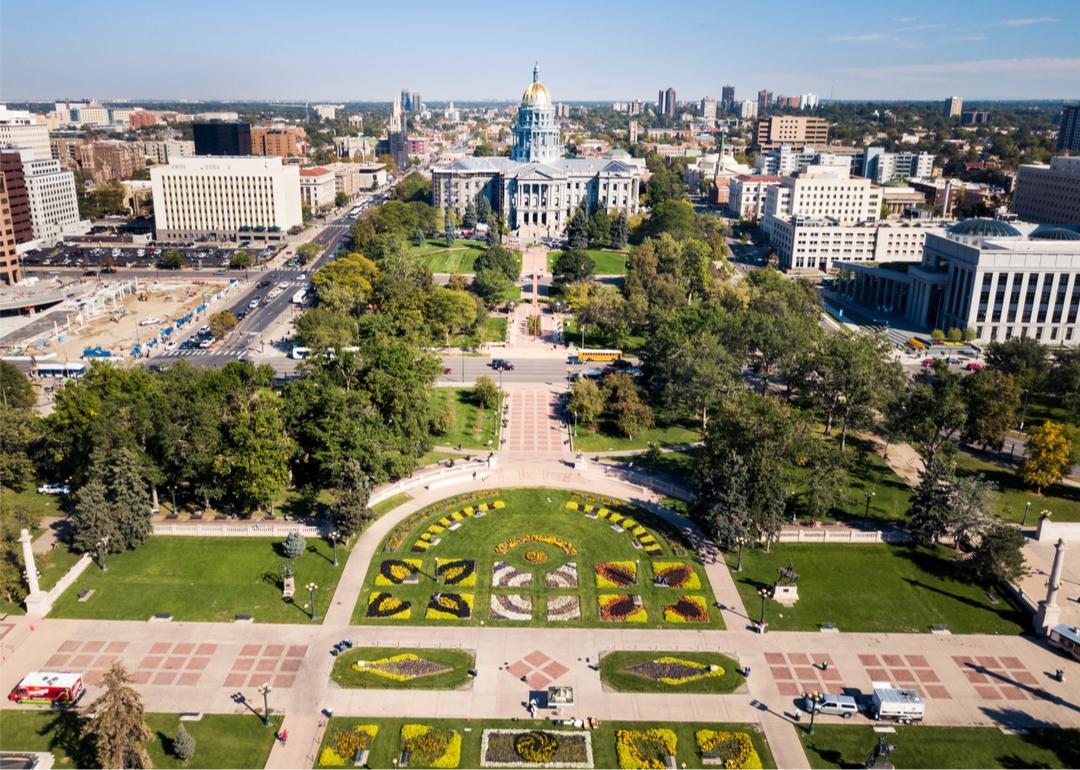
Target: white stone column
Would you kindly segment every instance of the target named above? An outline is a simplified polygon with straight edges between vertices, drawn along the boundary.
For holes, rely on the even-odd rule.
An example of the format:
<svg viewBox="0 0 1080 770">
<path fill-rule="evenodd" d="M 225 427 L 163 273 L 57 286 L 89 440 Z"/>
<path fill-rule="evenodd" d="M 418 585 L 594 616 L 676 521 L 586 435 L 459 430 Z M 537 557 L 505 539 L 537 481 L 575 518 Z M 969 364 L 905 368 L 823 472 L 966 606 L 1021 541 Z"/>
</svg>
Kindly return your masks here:
<svg viewBox="0 0 1080 770">
<path fill-rule="evenodd" d="M 1045 599 L 1039 602 L 1034 624 L 1037 633 L 1048 634 L 1050 629 L 1059 623 L 1061 610 L 1057 603 L 1056 599 L 1061 583 L 1061 574 L 1063 566 L 1065 543 L 1064 539 L 1059 538 L 1055 546 L 1055 554 L 1047 587 L 1047 593 Z"/>
<path fill-rule="evenodd" d="M 52 606 L 47 593 L 43 592 L 38 581 L 37 572 L 32 546 L 32 540 L 29 529 L 21 529 L 20 542 L 22 546 L 23 557 L 29 593 L 25 600 L 28 615 L 43 616 L 48 614 Z"/>
</svg>

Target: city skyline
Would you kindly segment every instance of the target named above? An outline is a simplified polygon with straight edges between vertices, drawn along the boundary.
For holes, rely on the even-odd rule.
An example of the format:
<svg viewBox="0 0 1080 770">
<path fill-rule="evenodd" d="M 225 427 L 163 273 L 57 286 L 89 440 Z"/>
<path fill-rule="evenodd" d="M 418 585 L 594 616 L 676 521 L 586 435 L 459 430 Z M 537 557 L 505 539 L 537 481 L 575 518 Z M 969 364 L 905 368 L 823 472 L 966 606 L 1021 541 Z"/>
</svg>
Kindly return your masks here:
<svg viewBox="0 0 1080 770">
<path fill-rule="evenodd" d="M 911 2 L 902 8 L 858 9 L 850 1 L 834 2 L 807 18 L 793 2 L 780 2 L 771 17 L 775 26 L 750 26 L 701 1 L 681 5 L 685 15 L 658 36 L 652 8 L 636 2 L 620 6 L 618 17 L 596 7 L 581 10 L 563 1 L 546 7 L 544 14 L 486 3 L 472 5 L 470 14 L 425 3 L 415 6 L 413 26 L 394 36 L 395 9 L 382 6 L 362 8 L 336 1 L 325 4 L 304 33 L 286 13 L 252 13 L 251 3 L 214 5 L 198 0 L 178 11 L 160 8 L 150 19 L 112 1 L 99 4 L 89 19 L 67 0 L 44 5 L 15 0 L 5 3 L 0 55 L 0 99 L 10 101 L 88 97 L 120 99 L 387 101 L 403 85 L 422 93 L 427 101 L 500 101 L 518 98 L 523 76 L 538 59 L 556 101 L 652 99 L 658 88 L 674 87 L 681 100 L 719 94 L 723 84 L 735 84 L 738 98 L 748 98 L 764 87 L 775 93 L 814 93 L 839 100 L 942 99 L 957 93 L 969 100 L 1052 99 L 1080 97 L 1080 56 L 1076 56 L 1074 32 L 1080 22 L 1080 7 L 1058 0 L 1024 11 L 1004 1 L 954 3 Z M 40 56 L 41 30 L 49 31 L 49 57 Z M 339 29 L 359 31 L 360 43 L 347 34 L 334 36 Z M 431 59 L 446 47 L 437 67 Z"/>
</svg>

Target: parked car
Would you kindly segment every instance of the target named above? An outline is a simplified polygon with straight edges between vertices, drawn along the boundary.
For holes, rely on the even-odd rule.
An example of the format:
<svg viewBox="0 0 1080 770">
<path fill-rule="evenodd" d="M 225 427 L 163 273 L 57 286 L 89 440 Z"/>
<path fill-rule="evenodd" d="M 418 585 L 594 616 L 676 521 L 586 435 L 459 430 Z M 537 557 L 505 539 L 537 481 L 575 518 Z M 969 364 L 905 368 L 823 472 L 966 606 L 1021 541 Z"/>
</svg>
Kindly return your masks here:
<svg viewBox="0 0 1080 770">
<path fill-rule="evenodd" d="M 514 365 L 510 362 L 504 359 L 493 359 L 490 364 L 491 368 L 497 371 L 514 371 Z"/>
<path fill-rule="evenodd" d="M 921 365 L 928 368 L 934 366 L 936 359 L 931 357 L 924 359 L 921 363 Z"/>
<path fill-rule="evenodd" d="M 70 488 L 68 484 L 49 483 L 41 485 L 37 489 L 37 493 L 45 495 L 66 495 L 70 493 Z"/>
<path fill-rule="evenodd" d="M 981 370 L 985 368 L 985 364 L 980 363 L 976 362 L 970 362 L 966 365 L 965 369 L 969 371 L 977 371 Z"/>
<path fill-rule="evenodd" d="M 804 698 L 801 707 L 809 713 L 812 709 L 820 714 L 840 716 L 845 719 L 849 719 L 859 711 L 855 698 L 846 695 L 824 694 L 823 699 L 815 704 L 808 698 Z"/>
</svg>

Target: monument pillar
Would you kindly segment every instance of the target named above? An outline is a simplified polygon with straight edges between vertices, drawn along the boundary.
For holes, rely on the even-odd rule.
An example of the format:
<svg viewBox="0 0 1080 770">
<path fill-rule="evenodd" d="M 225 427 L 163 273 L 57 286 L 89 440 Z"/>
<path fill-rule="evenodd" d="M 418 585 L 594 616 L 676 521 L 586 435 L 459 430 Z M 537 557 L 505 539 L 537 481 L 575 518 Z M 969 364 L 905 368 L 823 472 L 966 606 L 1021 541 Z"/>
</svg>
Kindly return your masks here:
<svg viewBox="0 0 1080 770">
<path fill-rule="evenodd" d="M 1034 625 L 1037 632 L 1046 635 L 1051 628 L 1059 623 L 1061 610 L 1057 605 L 1056 598 L 1060 587 L 1064 556 L 1065 544 L 1064 539 L 1059 538 L 1055 546 L 1055 554 L 1047 587 L 1046 598 L 1040 602 L 1035 617 Z"/>
<path fill-rule="evenodd" d="M 42 591 L 39 584 L 35 560 L 32 548 L 32 540 L 29 530 L 25 528 L 21 530 L 20 541 L 22 548 L 25 571 L 29 592 L 25 602 L 28 615 L 45 616 L 51 609 L 51 603 L 47 593 Z"/>
</svg>

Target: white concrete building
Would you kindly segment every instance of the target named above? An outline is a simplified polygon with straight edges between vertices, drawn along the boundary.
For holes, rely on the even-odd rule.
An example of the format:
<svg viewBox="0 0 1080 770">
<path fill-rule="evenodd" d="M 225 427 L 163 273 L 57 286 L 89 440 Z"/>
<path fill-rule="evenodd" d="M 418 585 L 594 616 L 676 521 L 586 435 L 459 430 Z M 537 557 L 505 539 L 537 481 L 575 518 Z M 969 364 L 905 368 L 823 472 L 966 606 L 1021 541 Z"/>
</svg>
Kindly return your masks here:
<svg viewBox="0 0 1080 770">
<path fill-rule="evenodd" d="M 739 118 L 744 119 L 749 119 L 756 118 L 758 114 L 758 104 L 756 100 L 743 100 L 736 103 L 736 113 Z"/>
<path fill-rule="evenodd" d="M 33 151 L 21 149 L 17 153 L 22 157 L 22 169 L 28 197 L 33 238 L 37 245 L 52 245 L 64 235 L 84 232 L 88 225 L 80 220 L 74 172 L 63 170 L 59 161 L 48 156 L 38 159 Z"/>
<path fill-rule="evenodd" d="M 743 174 L 733 177 L 729 184 L 729 194 L 727 206 L 729 213 L 733 216 L 749 220 L 758 220 L 763 214 L 767 191 L 771 187 L 779 185 L 784 180 L 782 176 L 752 175 Z"/>
<path fill-rule="evenodd" d="M 942 233 L 949 223 L 924 221 L 841 224 L 829 219 L 795 216 L 773 221 L 771 242 L 776 250 L 781 270 L 794 273 L 826 273 L 833 269 L 834 263 L 839 260 L 847 263 L 886 262 L 917 262 L 921 259 L 926 236 L 931 233 Z"/>
<path fill-rule="evenodd" d="M 313 211 L 329 208 L 333 206 L 336 193 L 335 173 L 333 169 L 322 167 L 309 167 L 300 169 L 300 189 L 301 201 Z"/>
<path fill-rule="evenodd" d="M 342 105 L 321 104 L 312 106 L 316 115 L 322 120 L 335 120 L 337 111 Z"/>
<path fill-rule="evenodd" d="M 48 124 L 38 116 L 24 110 L 9 110 L 6 106 L 0 105 L 0 148 L 24 148 L 33 151 L 35 159 L 52 158 Z"/>
<path fill-rule="evenodd" d="M 811 93 L 807 93 L 800 95 L 799 108 L 800 110 L 809 109 L 815 109 L 819 103 L 819 98 L 817 94 Z"/>
<path fill-rule="evenodd" d="M 1052 158 L 1050 164 L 1023 164 L 1018 168 L 1011 210 L 1026 222 L 1050 224 L 1080 224 L 1080 157 L 1061 156 Z"/>
<path fill-rule="evenodd" d="M 110 110 L 105 107 L 95 105 L 70 109 L 72 122 L 82 126 L 106 126 L 110 125 Z"/>
<path fill-rule="evenodd" d="M 765 206 L 763 226 L 767 233 L 771 232 L 772 221 L 797 216 L 813 219 L 831 219 L 840 224 L 869 223 L 879 221 L 882 197 L 880 189 L 875 187 L 866 178 L 851 178 L 849 172 L 841 166 L 810 166 L 799 175 L 786 177 L 779 185 L 768 188 Z"/>
<path fill-rule="evenodd" d="M 169 163 L 171 159 L 182 157 L 191 157 L 195 155 L 195 149 L 194 142 L 189 140 L 166 140 L 162 141 L 148 141 L 141 144 L 147 160 L 159 165 Z"/>
<path fill-rule="evenodd" d="M 866 147 L 861 160 L 861 176 L 870 179 L 879 185 L 898 180 L 902 181 L 910 178 L 929 179 L 932 175 L 934 155 L 928 152 L 917 153 L 908 151 L 895 152 L 886 152 L 880 147 Z"/>
<path fill-rule="evenodd" d="M 150 168 L 157 238 L 163 240 L 193 240 L 199 238 L 214 238 L 220 240 L 282 240 L 290 228 L 302 225 L 299 166 L 283 165 L 281 157 L 248 157 L 203 156 L 172 159 L 168 165 Z"/>
<path fill-rule="evenodd" d="M 755 159 L 754 173 L 767 176 L 787 176 L 804 171 L 811 165 L 838 166 L 851 171 L 853 155 L 820 151 L 810 146 L 798 150 L 786 145 L 776 149 L 760 153 Z"/>
<path fill-rule="evenodd" d="M 925 330 L 974 329 L 976 343 L 987 343 L 1017 336 L 1032 337 L 1051 346 L 1076 347 L 1080 342 L 1080 234 L 1070 229 L 974 218 L 955 224 L 942 234 L 928 234 L 920 263 L 896 269 L 838 262 L 837 292 L 861 306 L 902 314 L 907 322 Z"/>
<path fill-rule="evenodd" d="M 362 160 L 369 160 L 374 158 L 377 144 L 377 140 L 373 137 L 363 136 L 335 136 L 334 141 L 335 150 L 338 157 L 353 158 L 358 158 Z"/>
</svg>

